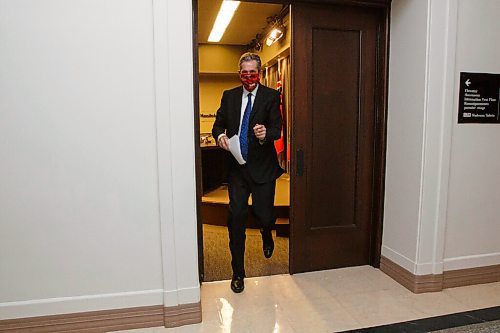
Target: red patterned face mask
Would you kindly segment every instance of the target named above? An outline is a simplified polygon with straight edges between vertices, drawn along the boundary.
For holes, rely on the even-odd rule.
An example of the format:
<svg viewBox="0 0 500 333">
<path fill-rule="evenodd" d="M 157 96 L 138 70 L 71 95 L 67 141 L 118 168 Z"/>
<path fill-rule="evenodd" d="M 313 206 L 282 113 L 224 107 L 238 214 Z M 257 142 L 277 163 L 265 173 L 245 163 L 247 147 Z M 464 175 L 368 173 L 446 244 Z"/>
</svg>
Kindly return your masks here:
<svg viewBox="0 0 500 333">
<path fill-rule="evenodd" d="M 240 73 L 240 79 L 242 83 L 246 90 L 250 92 L 254 90 L 259 82 L 260 82 L 260 77 L 258 73 Z"/>
</svg>

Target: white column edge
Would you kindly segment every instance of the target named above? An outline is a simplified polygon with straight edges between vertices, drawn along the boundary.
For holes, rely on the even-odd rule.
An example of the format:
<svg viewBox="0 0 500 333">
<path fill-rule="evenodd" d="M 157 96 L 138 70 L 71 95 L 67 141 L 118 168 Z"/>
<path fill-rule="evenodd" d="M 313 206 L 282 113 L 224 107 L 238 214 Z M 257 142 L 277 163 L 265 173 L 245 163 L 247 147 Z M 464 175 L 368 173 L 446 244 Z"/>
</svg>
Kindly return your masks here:
<svg viewBox="0 0 500 333">
<path fill-rule="evenodd" d="M 447 23 L 445 55 L 445 75 L 443 85 L 444 98 L 443 99 L 442 127 L 440 163 L 439 187 L 437 216 L 436 217 L 437 223 L 435 227 L 435 241 L 433 245 L 433 259 L 434 265 L 433 272 L 436 274 L 443 272 L 446 268 L 444 261 L 444 257 L 448 202 L 448 198 L 450 171 L 450 164 L 452 144 L 454 113 L 453 109 L 455 96 L 456 47 L 458 19 L 458 0 L 447 0 L 448 19 Z"/>
<path fill-rule="evenodd" d="M 160 235 L 162 247 L 162 265 L 164 290 L 170 290 L 164 293 L 164 306 L 178 305 L 176 266 L 174 214 L 173 202 L 172 167 L 170 162 L 172 158 L 172 146 L 170 134 L 171 113 L 169 102 L 169 60 L 167 14 L 167 0 L 152 0 L 153 6 L 154 61 L 155 85 L 155 97 L 157 152 L 158 191 L 160 215 Z"/>
</svg>

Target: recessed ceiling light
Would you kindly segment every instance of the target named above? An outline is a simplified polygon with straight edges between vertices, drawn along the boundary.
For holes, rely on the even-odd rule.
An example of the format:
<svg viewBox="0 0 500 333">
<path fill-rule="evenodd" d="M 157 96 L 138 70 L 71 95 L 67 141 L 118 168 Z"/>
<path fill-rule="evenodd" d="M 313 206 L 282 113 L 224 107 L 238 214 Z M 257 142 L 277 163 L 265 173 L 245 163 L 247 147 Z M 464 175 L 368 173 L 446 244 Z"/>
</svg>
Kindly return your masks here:
<svg viewBox="0 0 500 333">
<path fill-rule="evenodd" d="M 240 3 L 240 1 L 224 0 L 221 6 L 216 19 L 208 40 L 210 42 L 219 42 L 222 37 L 234 14 Z"/>
</svg>

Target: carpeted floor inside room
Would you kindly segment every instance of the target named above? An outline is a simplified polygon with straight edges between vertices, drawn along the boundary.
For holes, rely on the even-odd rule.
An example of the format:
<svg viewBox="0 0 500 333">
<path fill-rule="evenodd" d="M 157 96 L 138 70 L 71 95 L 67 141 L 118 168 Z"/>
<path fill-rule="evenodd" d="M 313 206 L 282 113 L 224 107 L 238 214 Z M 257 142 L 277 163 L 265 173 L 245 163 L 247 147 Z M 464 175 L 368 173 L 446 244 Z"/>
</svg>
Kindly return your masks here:
<svg viewBox="0 0 500 333">
<path fill-rule="evenodd" d="M 287 274 L 289 271 L 288 265 L 289 253 L 289 239 L 284 237 L 276 237 L 274 230 L 273 233 L 275 243 L 275 247 L 273 255 L 270 259 L 266 259 L 263 254 L 262 247 L 262 238 L 258 229 L 246 229 L 246 236 L 245 268 L 247 277 L 266 276 L 280 274 Z M 231 279 L 232 275 L 229 247 L 228 233 L 226 227 L 216 226 L 204 224 L 203 229 L 204 272 L 204 282 Z"/>
</svg>

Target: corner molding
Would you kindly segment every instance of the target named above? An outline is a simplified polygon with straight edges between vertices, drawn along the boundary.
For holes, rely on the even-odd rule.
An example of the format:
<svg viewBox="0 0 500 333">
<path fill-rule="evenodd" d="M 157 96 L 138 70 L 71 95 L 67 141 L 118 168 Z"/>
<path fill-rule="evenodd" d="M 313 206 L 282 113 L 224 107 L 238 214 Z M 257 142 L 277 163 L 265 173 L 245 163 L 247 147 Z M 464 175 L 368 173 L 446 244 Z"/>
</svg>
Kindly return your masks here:
<svg viewBox="0 0 500 333">
<path fill-rule="evenodd" d="M 201 302 L 189 304 L 183 304 L 171 307 L 165 307 L 161 305 L 149 306 L 121 309 L 85 312 L 24 318 L 14 319 L 0 320 L 0 332 L 33 333 L 58 332 L 93 333 L 132 329 L 155 327 L 175 327 L 202 322 Z"/>
</svg>

